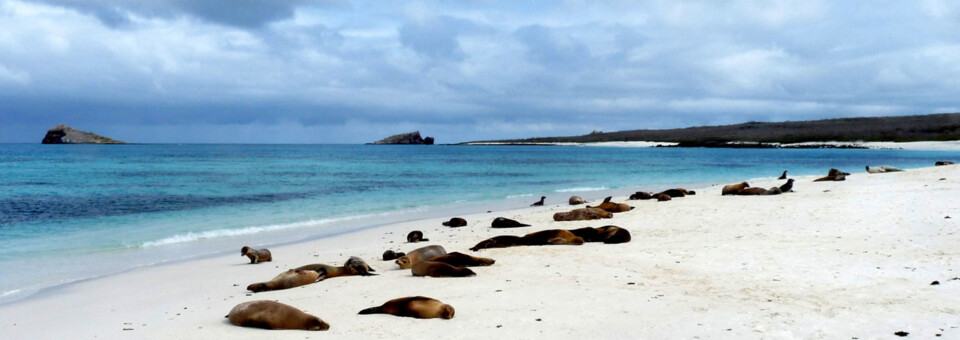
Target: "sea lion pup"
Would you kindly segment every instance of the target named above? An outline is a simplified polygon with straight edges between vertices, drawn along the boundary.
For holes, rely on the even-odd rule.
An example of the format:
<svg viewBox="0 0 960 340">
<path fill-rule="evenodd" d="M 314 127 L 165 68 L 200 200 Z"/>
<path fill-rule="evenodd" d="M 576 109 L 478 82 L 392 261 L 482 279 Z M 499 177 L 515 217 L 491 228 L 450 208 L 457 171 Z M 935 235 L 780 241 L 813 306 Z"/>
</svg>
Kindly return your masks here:
<svg viewBox="0 0 960 340">
<path fill-rule="evenodd" d="M 546 197 L 544 196 L 542 196 L 540 200 L 530 205 L 532 206 L 543 206 Z"/>
<path fill-rule="evenodd" d="M 935 164 L 935 166 L 941 166 L 952 165 L 955 163 L 951 161 L 937 161 Z"/>
<path fill-rule="evenodd" d="M 334 266 L 323 264 L 314 264 L 306 265 L 293 269 L 297 271 L 305 270 L 310 271 L 315 271 L 319 273 L 319 277 L 316 281 L 322 281 L 330 278 L 344 276 L 372 276 L 378 274 L 371 273 L 376 271 L 358 257 L 352 256 L 345 262 L 344 266 Z"/>
<path fill-rule="evenodd" d="M 447 263 L 430 261 L 421 261 L 414 265 L 411 270 L 413 276 L 445 277 L 461 277 L 476 276 L 476 273 L 468 268 L 453 266 Z"/>
<path fill-rule="evenodd" d="M 610 225 L 596 228 L 588 227 L 570 230 L 569 231 L 575 235 L 584 239 L 585 242 L 602 242 L 606 244 L 613 244 L 630 242 L 631 238 L 629 231 L 619 227 Z"/>
<path fill-rule="evenodd" d="M 269 329 L 294 329 L 316 331 L 324 331 L 329 329 L 329 324 L 315 316 L 306 313 L 294 307 L 279 302 L 264 300 L 245 302 L 237 305 L 226 316 L 232 324 L 239 326 Z"/>
<path fill-rule="evenodd" d="M 737 192 L 736 195 L 761 195 L 766 193 L 767 189 L 756 187 L 749 187 L 751 188 L 746 188 Z"/>
<path fill-rule="evenodd" d="M 529 224 L 525 224 L 514 220 L 502 217 L 497 217 L 492 221 L 491 228 L 511 228 L 531 226 Z"/>
<path fill-rule="evenodd" d="M 253 264 L 261 262 L 265 262 L 272 261 L 272 257 L 271 252 L 267 249 L 254 249 L 248 246 L 244 246 L 241 250 L 241 256 L 247 256 L 250 260 L 252 265 Z"/>
<path fill-rule="evenodd" d="M 405 253 L 401 252 L 395 252 L 392 250 L 388 250 L 383 253 L 382 258 L 383 261 L 394 260 L 405 255 Z"/>
<path fill-rule="evenodd" d="M 787 172 L 786 169 L 778 179 L 781 180 L 787 179 Z"/>
<path fill-rule="evenodd" d="M 454 217 L 449 220 L 450 221 L 444 222 L 442 222 L 442 225 L 450 227 L 459 227 L 466 226 L 468 222 L 464 219 L 459 217 Z"/>
<path fill-rule="evenodd" d="M 579 196 L 571 196 L 568 201 L 570 205 L 578 205 L 583 204 L 586 202 Z"/>
<path fill-rule="evenodd" d="M 422 247 L 409 252 L 404 256 L 398 258 L 395 262 L 402 269 L 409 269 L 418 262 L 428 260 L 434 257 L 447 254 L 446 250 L 442 246 L 436 245 L 432 245 L 430 246 Z"/>
<path fill-rule="evenodd" d="M 457 252 L 453 252 L 445 255 L 441 255 L 428 260 L 431 262 L 439 262 L 448 264 L 457 267 L 489 266 L 495 263 L 495 259 L 476 257 Z"/>
<path fill-rule="evenodd" d="M 788 179 L 786 183 L 780 186 L 779 188 L 783 193 L 792 191 L 793 183 L 794 183 L 794 179 Z"/>
<path fill-rule="evenodd" d="M 669 201 L 672 199 L 670 195 L 664 194 L 660 193 L 662 194 L 657 194 L 656 197 L 658 202 Z"/>
<path fill-rule="evenodd" d="M 418 230 L 414 230 L 416 231 L 411 231 L 407 236 L 407 241 L 410 243 L 416 243 L 422 241 L 429 241 L 429 239 L 423 238 L 423 232 Z"/>
<path fill-rule="evenodd" d="M 738 184 L 727 185 L 722 188 L 722 195 L 736 195 L 739 191 L 750 187 L 750 186 L 747 182 L 743 182 Z"/>
<path fill-rule="evenodd" d="M 286 289 L 309 284 L 316 282 L 320 275 L 317 271 L 309 270 L 299 270 L 291 269 L 278 275 L 268 282 L 255 283 L 247 286 L 247 290 L 258 292 L 278 290 Z"/>
<path fill-rule="evenodd" d="M 454 317 L 455 311 L 453 307 L 431 298 L 419 296 L 394 299 L 389 301 L 380 306 L 373 307 L 362 310 L 358 313 L 362 315 L 369 314 L 389 314 L 397 316 L 420 318 L 424 319 L 431 318 L 437 318 L 450 319 Z"/>
<path fill-rule="evenodd" d="M 773 187 L 769 189 L 760 194 L 761 195 L 777 195 L 782 194 L 782 190 L 778 187 Z"/>
<path fill-rule="evenodd" d="M 581 245 L 584 243 L 584 239 L 575 235 L 571 232 L 567 230 L 555 229 L 549 229 L 528 234 L 522 237 L 524 245 L 532 246 L 535 245 Z"/>
<path fill-rule="evenodd" d="M 477 244 L 468 250 L 477 251 L 481 249 L 498 248 L 503 248 L 524 245 L 524 241 L 521 237 L 509 235 L 503 235 L 499 236 L 496 236 L 482 241 Z"/>
<path fill-rule="evenodd" d="M 587 208 L 595 208 L 604 210 L 612 213 L 625 212 L 635 208 L 625 203 L 619 203 L 611 202 L 612 197 L 606 197 L 604 201 L 599 205 L 595 207 L 587 206 Z"/>
<path fill-rule="evenodd" d="M 630 196 L 629 196 L 628 200 L 646 200 L 654 198 L 653 194 L 646 192 L 638 191 Z"/>
</svg>

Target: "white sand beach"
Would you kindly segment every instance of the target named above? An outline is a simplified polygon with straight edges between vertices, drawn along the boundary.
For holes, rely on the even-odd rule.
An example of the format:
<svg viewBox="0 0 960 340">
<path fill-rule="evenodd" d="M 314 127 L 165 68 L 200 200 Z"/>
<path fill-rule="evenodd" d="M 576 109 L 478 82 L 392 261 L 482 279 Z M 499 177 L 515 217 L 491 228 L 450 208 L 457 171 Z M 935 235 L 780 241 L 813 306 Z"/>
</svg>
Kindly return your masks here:
<svg viewBox="0 0 960 340">
<path fill-rule="evenodd" d="M 554 212 L 569 210 L 566 193 L 549 196 L 546 206 L 465 216 L 469 226 L 454 229 L 441 226 L 441 218 L 401 223 L 314 241 L 272 248 L 274 262 L 255 265 L 237 254 L 147 268 L 80 283 L 0 307 L 0 339 L 98 338 L 203 339 L 316 339 L 479 338 L 527 339 L 540 338 L 859 339 L 899 338 L 893 332 L 906 331 L 912 336 L 960 339 L 960 183 L 960 166 L 941 166 L 882 174 L 865 174 L 862 169 L 840 169 L 853 173 L 843 182 L 811 182 L 813 177 L 797 178 L 793 192 L 777 196 L 720 196 L 720 187 L 695 188 L 698 194 L 666 202 L 626 201 L 627 192 L 613 200 L 633 204 L 637 209 L 600 221 L 552 222 Z M 472 268 L 478 276 L 465 278 L 418 278 L 379 257 L 387 249 L 407 251 L 430 244 L 497 260 L 493 266 Z M 539 230 L 614 225 L 629 229 L 633 241 L 619 245 L 545 246 L 468 251 L 476 242 L 500 234 L 521 235 Z M 317 316 L 332 326 L 325 332 L 259 330 L 233 326 L 223 317 L 238 303 L 261 299 L 281 301 Z M 247 284 L 269 280 L 283 270 L 311 263 L 341 264 L 350 256 L 360 256 L 376 269 L 380 276 L 335 278 L 298 288 L 253 294 L 245 290 Z M 397 297 L 425 295 L 456 307 L 455 318 L 423 320 L 385 315 L 357 315 L 358 311 Z M 516 229 L 490 229 L 490 221 L 500 215 L 534 225 Z M 404 235 L 417 228 L 431 241 L 407 245 Z M 749 182 L 758 188 L 779 185 L 783 181 L 765 180 Z"/>
</svg>

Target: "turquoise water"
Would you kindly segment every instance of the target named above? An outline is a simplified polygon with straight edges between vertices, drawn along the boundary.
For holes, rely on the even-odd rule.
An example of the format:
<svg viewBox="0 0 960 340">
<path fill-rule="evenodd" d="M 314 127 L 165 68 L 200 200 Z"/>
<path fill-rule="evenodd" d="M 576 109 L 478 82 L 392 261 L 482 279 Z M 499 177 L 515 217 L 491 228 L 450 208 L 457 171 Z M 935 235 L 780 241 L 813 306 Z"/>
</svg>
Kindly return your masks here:
<svg viewBox="0 0 960 340">
<path fill-rule="evenodd" d="M 794 176 L 824 174 L 831 166 L 850 172 L 860 172 L 864 165 L 890 165 L 906 168 L 932 166 L 936 160 L 960 160 L 960 152 L 928 151 L 815 149 L 811 150 L 502 146 L 239 145 L 56 145 L 0 144 L 0 278 L 0 302 L 9 302 L 48 287 L 168 261 L 237 251 L 243 245 L 268 245 L 326 236 L 392 222 L 524 206 L 545 194 L 549 203 L 563 203 L 573 193 L 588 198 L 612 192 L 625 195 L 637 190 L 654 191 L 680 185 L 690 186 L 778 176 L 784 169 Z"/>
</svg>

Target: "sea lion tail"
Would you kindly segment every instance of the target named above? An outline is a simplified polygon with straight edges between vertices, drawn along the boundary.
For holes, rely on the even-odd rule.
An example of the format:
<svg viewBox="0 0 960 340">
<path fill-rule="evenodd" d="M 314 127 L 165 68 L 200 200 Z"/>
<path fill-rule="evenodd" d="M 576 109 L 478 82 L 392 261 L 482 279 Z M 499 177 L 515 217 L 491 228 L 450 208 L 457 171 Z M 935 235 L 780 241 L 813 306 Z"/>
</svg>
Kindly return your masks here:
<svg viewBox="0 0 960 340">
<path fill-rule="evenodd" d="M 372 307 L 361 310 L 358 314 L 362 315 L 367 314 L 374 314 L 381 313 L 381 307 L 383 306 L 379 306 L 375 307 Z"/>
</svg>

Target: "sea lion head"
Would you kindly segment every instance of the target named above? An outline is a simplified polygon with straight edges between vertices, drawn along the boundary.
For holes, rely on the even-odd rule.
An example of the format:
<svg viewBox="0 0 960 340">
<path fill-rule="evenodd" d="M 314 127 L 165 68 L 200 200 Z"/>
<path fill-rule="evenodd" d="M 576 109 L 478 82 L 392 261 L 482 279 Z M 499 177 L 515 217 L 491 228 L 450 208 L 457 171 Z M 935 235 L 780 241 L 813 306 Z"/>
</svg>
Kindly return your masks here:
<svg viewBox="0 0 960 340">
<path fill-rule="evenodd" d="M 252 248 L 251 248 L 248 246 L 243 246 L 241 250 L 241 256 L 245 256 Z"/>
<path fill-rule="evenodd" d="M 329 329 L 330 325 L 322 320 L 314 316 L 310 316 L 312 317 L 306 321 L 306 329 L 313 331 L 325 331 Z"/>
<path fill-rule="evenodd" d="M 696 192 L 692 190 L 687 190 L 687 194 L 690 195 L 696 195 Z"/>
<path fill-rule="evenodd" d="M 453 307 L 447 304 L 443 304 L 445 305 L 441 306 L 440 317 L 444 319 L 451 319 L 454 317 L 455 311 Z"/>
<path fill-rule="evenodd" d="M 263 291 L 267 288 L 265 283 L 254 283 L 256 284 L 251 284 L 247 286 L 247 290 L 254 292 L 259 292 Z"/>
<path fill-rule="evenodd" d="M 400 256 L 395 262 L 396 264 L 400 266 L 401 269 L 408 269 L 412 266 L 411 259 L 407 256 Z"/>
</svg>

